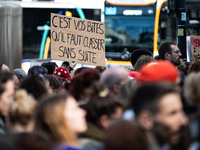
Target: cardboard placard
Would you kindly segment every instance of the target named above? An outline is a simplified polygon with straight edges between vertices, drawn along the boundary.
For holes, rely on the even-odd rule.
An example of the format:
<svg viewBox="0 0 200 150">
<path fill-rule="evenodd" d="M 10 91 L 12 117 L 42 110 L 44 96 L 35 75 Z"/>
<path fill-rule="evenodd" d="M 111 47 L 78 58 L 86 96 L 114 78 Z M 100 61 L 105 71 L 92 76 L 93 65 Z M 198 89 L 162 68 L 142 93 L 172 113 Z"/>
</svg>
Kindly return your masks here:
<svg viewBox="0 0 200 150">
<path fill-rule="evenodd" d="M 194 62 L 200 60 L 200 36 L 190 36 L 191 40 L 191 46 L 192 60 Z"/>
<path fill-rule="evenodd" d="M 51 13 L 51 58 L 53 59 L 72 62 L 70 61 L 75 61 L 78 63 L 99 66 L 105 66 L 105 39 L 104 24 L 105 23 L 96 21 L 90 20 L 71 17 Z"/>
</svg>

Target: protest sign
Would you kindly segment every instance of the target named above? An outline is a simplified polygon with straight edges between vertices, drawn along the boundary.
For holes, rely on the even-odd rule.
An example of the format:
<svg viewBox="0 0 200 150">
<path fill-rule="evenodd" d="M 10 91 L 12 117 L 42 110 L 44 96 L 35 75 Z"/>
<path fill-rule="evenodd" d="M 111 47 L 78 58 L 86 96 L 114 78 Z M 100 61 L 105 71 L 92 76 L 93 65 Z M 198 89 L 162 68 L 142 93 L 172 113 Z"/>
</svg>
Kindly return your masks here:
<svg viewBox="0 0 200 150">
<path fill-rule="evenodd" d="M 191 46 L 192 60 L 194 62 L 200 60 L 200 36 L 190 36 L 191 40 Z"/>
<path fill-rule="evenodd" d="M 51 14 L 51 58 L 54 59 L 66 61 L 75 61 L 78 63 L 99 66 L 105 66 L 105 40 L 104 23 L 96 21 L 65 16 L 52 13 Z"/>
</svg>

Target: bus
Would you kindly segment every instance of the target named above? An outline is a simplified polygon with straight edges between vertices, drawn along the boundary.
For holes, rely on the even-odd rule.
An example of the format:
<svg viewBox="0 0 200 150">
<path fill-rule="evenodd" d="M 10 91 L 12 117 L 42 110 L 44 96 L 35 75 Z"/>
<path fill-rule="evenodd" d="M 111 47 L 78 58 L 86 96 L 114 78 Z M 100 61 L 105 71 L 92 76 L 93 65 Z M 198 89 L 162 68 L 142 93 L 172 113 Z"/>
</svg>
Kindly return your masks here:
<svg viewBox="0 0 200 150">
<path fill-rule="evenodd" d="M 138 49 L 143 48 L 148 49 L 154 53 L 154 56 L 158 54 L 158 48 L 160 44 L 167 41 L 171 41 L 176 42 L 177 38 L 176 16 L 168 16 L 168 5 L 167 0 L 105 0 L 105 28 L 106 56 L 108 60 L 113 61 L 129 61 L 131 53 L 134 49 Z M 200 3 L 196 0 L 186 0 L 187 23 L 186 23 L 187 35 L 199 35 L 199 24 L 200 16 L 199 7 Z"/>
</svg>

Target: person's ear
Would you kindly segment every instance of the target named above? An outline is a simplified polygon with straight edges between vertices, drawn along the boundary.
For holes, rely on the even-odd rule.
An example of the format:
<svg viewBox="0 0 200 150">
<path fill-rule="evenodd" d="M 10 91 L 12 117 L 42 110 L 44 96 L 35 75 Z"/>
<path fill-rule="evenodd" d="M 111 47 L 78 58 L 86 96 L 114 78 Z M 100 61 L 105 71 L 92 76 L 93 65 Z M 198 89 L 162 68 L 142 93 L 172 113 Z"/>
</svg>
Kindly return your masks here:
<svg viewBox="0 0 200 150">
<path fill-rule="evenodd" d="M 107 129 L 109 125 L 109 119 L 107 115 L 102 115 L 100 118 L 100 125 L 105 129 Z"/>
<path fill-rule="evenodd" d="M 141 112 L 138 117 L 138 120 L 141 126 L 146 130 L 147 130 L 147 131 L 152 129 L 153 127 L 153 123 L 154 125 L 153 121 L 153 117 L 151 112 L 147 110 L 145 110 Z"/>
<path fill-rule="evenodd" d="M 113 91 L 116 95 L 117 94 L 119 89 L 119 85 L 118 84 L 114 84 L 113 87 Z"/>
<path fill-rule="evenodd" d="M 165 58 L 166 60 L 170 60 L 170 56 L 172 56 L 168 53 L 165 53 Z"/>
</svg>

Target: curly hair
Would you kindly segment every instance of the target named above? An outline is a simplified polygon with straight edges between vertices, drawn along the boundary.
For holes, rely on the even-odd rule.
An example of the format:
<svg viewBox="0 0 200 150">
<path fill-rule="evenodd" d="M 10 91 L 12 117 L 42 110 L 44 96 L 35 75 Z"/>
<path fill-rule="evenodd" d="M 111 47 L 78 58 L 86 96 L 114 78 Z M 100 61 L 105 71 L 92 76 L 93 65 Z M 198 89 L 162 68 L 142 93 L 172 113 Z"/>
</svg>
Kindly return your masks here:
<svg viewBox="0 0 200 150">
<path fill-rule="evenodd" d="M 24 90 L 19 90 L 15 93 L 14 97 L 14 101 L 11 106 L 9 115 L 11 123 L 14 124 L 18 123 L 23 126 L 26 126 L 30 121 L 34 119 L 34 114 L 36 106 L 36 102 L 37 103 L 33 97 L 27 94 L 28 93 Z"/>
<path fill-rule="evenodd" d="M 134 51 L 132 52 L 130 60 L 133 67 L 134 67 L 135 64 L 139 58 L 143 55 L 147 55 L 151 57 L 152 57 L 152 52 L 150 50 L 146 49 L 134 49 L 136 50 L 132 50 Z"/>
<path fill-rule="evenodd" d="M 93 82 L 98 81 L 99 81 L 100 77 L 100 72 L 98 70 L 90 68 L 88 68 L 82 71 L 82 72 L 75 75 L 72 79 L 68 89 L 69 93 L 71 93 L 75 98 L 75 99 L 79 101 L 82 97 L 83 96 L 85 95 L 84 91 L 85 89 L 90 87 L 91 86 Z"/>
</svg>

